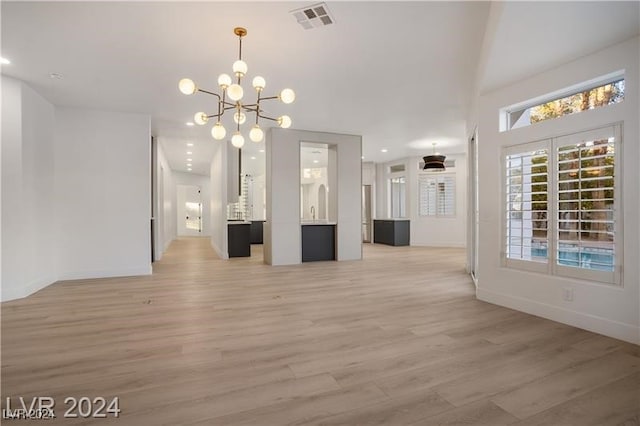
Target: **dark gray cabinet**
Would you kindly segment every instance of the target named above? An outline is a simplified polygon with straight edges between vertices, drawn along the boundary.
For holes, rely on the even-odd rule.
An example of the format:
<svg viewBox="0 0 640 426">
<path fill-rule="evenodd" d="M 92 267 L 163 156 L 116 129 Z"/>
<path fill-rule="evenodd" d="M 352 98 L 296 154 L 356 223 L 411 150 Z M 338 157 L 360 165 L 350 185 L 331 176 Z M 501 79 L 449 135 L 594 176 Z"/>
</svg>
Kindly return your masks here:
<svg viewBox="0 0 640 426">
<path fill-rule="evenodd" d="M 251 244 L 263 244 L 263 226 L 266 221 L 251 221 L 250 230 L 250 234 Z"/>
<path fill-rule="evenodd" d="M 318 261 L 335 260 L 335 225 L 317 225 L 309 224 L 307 225 L 302 225 L 302 262 Z"/>
<path fill-rule="evenodd" d="M 246 222 L 239 223 L 228 223 L 228 251 L 229 257 L 247 257 L 251 256 L 250 224 Z"/>
<path fill-rule="evenodd" d="M 374 243 L 378 243 L 395 246 L 406 246 L 410 244 L 410 221 L 408 220 L 374 220 Z"/>
</svg>

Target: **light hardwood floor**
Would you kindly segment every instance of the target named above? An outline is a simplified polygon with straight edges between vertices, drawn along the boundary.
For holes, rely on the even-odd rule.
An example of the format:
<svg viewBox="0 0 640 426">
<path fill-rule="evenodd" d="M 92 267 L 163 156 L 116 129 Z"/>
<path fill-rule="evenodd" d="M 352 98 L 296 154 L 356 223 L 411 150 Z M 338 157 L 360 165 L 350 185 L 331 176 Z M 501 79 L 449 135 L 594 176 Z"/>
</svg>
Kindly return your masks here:
<svg viewBox="0 0 640 426">
<path fill-rule="evenodd" d="M 59 282 L 27 298 L 2 304 L 2 400 L 10 396 L 15 407 L 18 397 L 49 396 L 55 398 L 57 419 L 35 424 L 204 425 L 428 425 L 471 424 L 496 425 L 636 425 L 640 423 L 640 347 L 476 300 L 473 285 L 464 270 L 464 250 L 365 245 L 364 261 L 311 263 L 277 268 L 261 264 L 260 246 L 253 246 L 257 257 L 217 260 L 206 239 L 188 238 L 174 241 L 162 261 L 155 264 L 153 276 Z M 118 419 L 63 419 L 65 396 L 119 398 L 121 413 Z"/>
</svg>

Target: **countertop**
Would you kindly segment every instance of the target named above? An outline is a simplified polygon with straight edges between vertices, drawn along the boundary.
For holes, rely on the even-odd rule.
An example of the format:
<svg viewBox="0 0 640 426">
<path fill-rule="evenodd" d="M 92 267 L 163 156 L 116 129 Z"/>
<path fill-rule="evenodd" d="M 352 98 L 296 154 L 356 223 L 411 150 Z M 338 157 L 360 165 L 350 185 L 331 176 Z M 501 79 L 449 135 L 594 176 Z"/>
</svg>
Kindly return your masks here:
<svg viewBox="0 0 640 426">
<path fill-rule="evenodd" d="M 301 220 L 301 224 L 302 226 L 309 225 L 337 225 L 337 222 L 333 221 L 323 220 L 318 219 L 316 220 Z"/>
</svg>

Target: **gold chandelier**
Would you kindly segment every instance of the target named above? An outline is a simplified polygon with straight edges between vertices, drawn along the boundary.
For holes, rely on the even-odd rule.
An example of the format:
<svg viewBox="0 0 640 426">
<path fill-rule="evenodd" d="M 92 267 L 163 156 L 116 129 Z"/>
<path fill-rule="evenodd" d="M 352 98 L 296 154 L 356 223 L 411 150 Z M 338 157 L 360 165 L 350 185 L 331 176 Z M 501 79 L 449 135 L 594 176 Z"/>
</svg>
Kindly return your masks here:
<svg viewBox="0 0 640 426">
<path fill-rule="evenodd" d="M 247 117 L 245 113 L 255 113 L 255 122 L 249 133 L 249 138 L 256 143 L 262 141 L 265 133 L 259 125 L 259 118 L 275 121 L 281 128 L 289 128 L 292 123 L 290 116 L 284 115 L 277 118 L 268 117 L 262 114 L 261 101 L 277 99 L 288 105 L 295 100 L 295 92 L 290 88 L 283 89 L 278 96 L 262 97 L 262 92 L 266 85 L 265 79 L 260 76 L 254 77 L 252 84 L 257 93 L 257 101 L 251 105 L 242 103 L 244 91 L 241 85 L 242 78 L 246 75 L 248 68 L 247 64 L 242 60 L 242 39 L 247 33 L 246 29 L 239 27 L 234 29 L 234 33 L 239 37 L 239 51 L 238 60 L 234 62 L 232 67 L 236 80 L 235 84 L 229 74 L 219 74 L 218 82 L 222 95 L 199 88 L 192 79 L 184 78 L 180 80 L 178 86 L 180 91 L 186 95 L 191 95 L 197 92 L 201 92 L 218 97 L 217 105 L 218 109 L 217 114 L 207 114 L 203 112 L 197 112 L 194 117 L 194 122 L 199 125 L 204 125 L 212 118 L 217 118 L 216 122 L 210 131 L 214 139 L 221 140 L 226 136 L 226 130 L 220 121 L 226 111 L 235 110 L 233 117 L 236 126 L 236 130 L 231 139 L 232 144 L 239 149 L 244 145 L 245 140 L 240 131 L 240 125 L 246 121 Z"/>
</svg>

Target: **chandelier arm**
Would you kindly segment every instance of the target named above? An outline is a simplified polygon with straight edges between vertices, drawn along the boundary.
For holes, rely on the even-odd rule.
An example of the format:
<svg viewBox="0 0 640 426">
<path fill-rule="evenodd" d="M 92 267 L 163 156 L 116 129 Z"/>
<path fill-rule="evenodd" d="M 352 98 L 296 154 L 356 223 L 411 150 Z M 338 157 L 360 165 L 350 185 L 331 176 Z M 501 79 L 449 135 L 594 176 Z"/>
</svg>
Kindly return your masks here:
<svg viewBox="0 0 640 426">
<path fill-rule="evenodd" d="M 200 92 L 206 93 L 215 96 L 219 98 L 217 99 L 221 99 L 220 95 L 216 93 L 212 92 L 202 89 L 198 88 L 197 90 Z"/>
<path fill-rule="evenodd" d="M 260 107 L 261 95 L 260 97 L 261 91 L 259 90 L 257 94 L 257 98 L 255 111 L 256 115 L 255 120 L 255 125 L 258 126 L 259 119 L 260 115 Z"/>
<path fill-rule="evenodd" d="M 279 96 L 272 96 L 270 97 L 265 97 L 259 99 L 261 100 L 266 100 L 279 99 Z"/>
<path fill-rule="evenodd" d="M 268 119 L 266 120 L 276 121 L 277 123 L 278 119 L 277 118 L 273 118 L 259 114 L 258 113 L 259 118 Z"/>
</svg>

